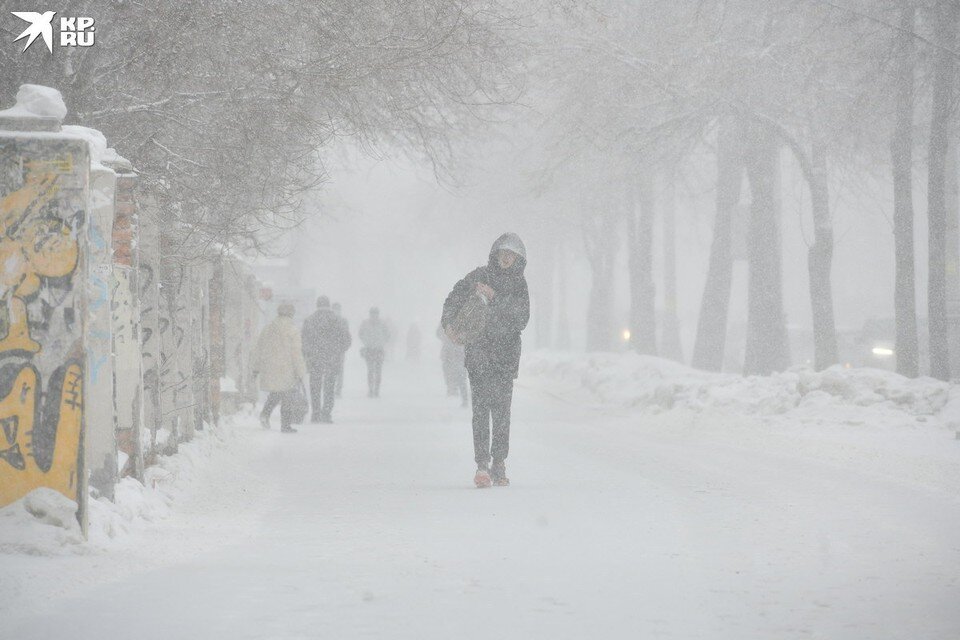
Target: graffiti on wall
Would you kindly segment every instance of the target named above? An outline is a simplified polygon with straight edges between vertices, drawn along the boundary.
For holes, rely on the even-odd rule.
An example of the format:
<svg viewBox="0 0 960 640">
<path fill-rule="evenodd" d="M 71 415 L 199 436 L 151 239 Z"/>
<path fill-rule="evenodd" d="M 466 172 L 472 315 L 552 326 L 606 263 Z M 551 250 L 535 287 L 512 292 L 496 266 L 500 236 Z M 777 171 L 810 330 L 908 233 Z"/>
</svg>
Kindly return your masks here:
<svg viewBox="0 0 960 640">
<path fill-rule="evenodd" d="M 158 273 L 159 269 L 159 227 L 156 205 L 148 198 L 140 204 L 138 219 L 139 225 L 138 262 L 135 266 L 140 320 L 139 335 L 143 393 L 143 418 L 142 451 L 145 465 L 150 465 L 159 451 L 158 435 L 162 425 L 160 385 L 160 294 Z"/>
<path fill-rule="evenodd" d="M 80 317 L 73 291 L 74 280 L 82 261 L 81 230 L 84 222 L 89 163 L 85 144 L 80 141 L 0 137 L 0 352 L 0 507 L 20 498 L 39 486 L 50 487 L 75 500 L 80 484 L 84 394 Z"/>
</svg>

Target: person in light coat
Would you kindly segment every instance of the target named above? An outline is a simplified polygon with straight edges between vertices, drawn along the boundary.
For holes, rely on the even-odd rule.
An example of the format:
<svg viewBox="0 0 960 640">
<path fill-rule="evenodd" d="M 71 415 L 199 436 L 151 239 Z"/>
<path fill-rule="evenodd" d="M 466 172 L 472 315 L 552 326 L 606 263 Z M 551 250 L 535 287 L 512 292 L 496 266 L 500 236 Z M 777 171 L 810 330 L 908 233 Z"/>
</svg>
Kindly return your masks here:
<svg viewBox="0 0 960 640">
<path fill-rule="evenodd" d="M 269 394 L 260 416 L 261 424 L 265 429 L 270 429 L 270 416 L 275 408 L 280 404 L 281 422 L 281 431 L 287 433 L 297 432 L 292 426 L 291 405 L 306 374 L 306 367 L 302 352 L 301 336 L 293 320 L 295 310 L 292 304 L 281 304 L 278 309 L 278 317 L 267 325 L 260 334 L 255 345 L 252 360 L 252 368 L 262 390 Z"/>
</svg>

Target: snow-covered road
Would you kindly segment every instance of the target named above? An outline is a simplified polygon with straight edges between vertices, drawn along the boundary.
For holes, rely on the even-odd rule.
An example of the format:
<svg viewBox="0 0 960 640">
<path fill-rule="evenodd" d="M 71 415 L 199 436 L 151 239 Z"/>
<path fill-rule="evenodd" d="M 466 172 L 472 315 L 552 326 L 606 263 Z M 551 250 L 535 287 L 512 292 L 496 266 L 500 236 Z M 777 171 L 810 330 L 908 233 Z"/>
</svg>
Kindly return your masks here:
<svg viewBox="0 0 960 640">
<path fill-rule="evenodd" d="M 791 638 L 948 640 L 960 637 L 960 500 L 955 493 L 959 465 L 913 452 L 902 468 L 871 464 L 881 454 L 821 435 L 770 432 L 759 419 L 707 418 L 674 411 L 650 418 L 571 402 L 522 379 L 516 391 L 509 488 L 474 489 L 469 414 L 438 392 L 440 376 L 432 361 L 418 368 L 393 363 L 386 369 L 383 399 L 366 399 L 355 371 L 333 425 L 307 425 L 295 436 L 260 430 L 251 420 L 210 469 L 210 492 L 190 491 L 174 508 L 174 514 L 129 546 L 86 557 L 18 559 L 11 567 L 24 587 L 14 609 L 0 607 L 2 638 L 396 638 L 439 639 L 574 638 L 787 639 Z M 105 577 L 48 598 L 31 580 L 31 563 L 54 563 L 66 577 L 101 572 Z M 929 448 L 959 446 L 945 435 Z"/>
</svg>

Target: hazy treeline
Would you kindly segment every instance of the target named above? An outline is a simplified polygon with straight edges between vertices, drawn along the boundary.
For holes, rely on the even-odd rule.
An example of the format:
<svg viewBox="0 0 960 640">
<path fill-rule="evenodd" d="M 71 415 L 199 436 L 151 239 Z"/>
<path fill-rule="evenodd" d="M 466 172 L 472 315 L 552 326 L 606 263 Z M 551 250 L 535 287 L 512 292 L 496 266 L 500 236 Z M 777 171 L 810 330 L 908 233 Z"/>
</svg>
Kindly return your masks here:
<svg viewBox="0 0 960 640">
<path fill-rule="evenodd" d="M 135 165 L 149 194 L 163 211 L 167 246 L 183 261 L 228 247 L 240 250 L 261 249 L 274 237 L 297 225 L 310 211 L 301 206 L 303 194 L 324 182 L 324 155 L 337 139 L 347 138 L 371 148 L 384 143 L 409 149 L 443 164 L 449 137 L 476 120 L 472 112 L 486 104 L 511 100 L 518 92 L 507 57 L 517 52 L 508 39 L 514 27 L 504 8 L 458 0 L 352 1 L 265 0 L 256 2 L 209 0 L 153 2 L 71 0 L 57 5 L 58 15 L 95 17 L 96 45 L 86 49 L 55 48 L 52 56 L 40 44 L 21 54 L 18 45 L 0 47 L 0 89 L 10 104 L 20 83 L 44 84 L 60 89 L 70 111 L 67 121 L 101 129 L 112 145 Z M 4 40 L 12 41 L 26 25 L 7 13 L 2 22 Z M 21 2 L 16 9 L 42 11 L 50 7 L 34 2 Z"/>
<path fill-rule="evenodd" d="M 680 0 L 673 2 L 602 0 L 551 4 L 538 14 L 528 61 L 527 122 L 514 133 L 528 151 L 518 156 L 537 196 L 550 200 L 557 217 L 580 227 L 592 273 L 587 323 L 588 349 L 611 349 L 620 328 L 612 319 L 614 257 L 625 242 L 628 254 L 631 342 L 636 351 L 680 357 L 675 306 L 676 286 L 674 246 L 661 247 L 665 262 L 660 287 L 653 282 L 654 245 L 675 243 L 675 198 L 684 169 L 708 156 L 714 166 L 715 206 L 708 272 L 690 361 L 699 368 L 720 370 L 724 359 L 735 248 L 742 225 L 749 273 L 745 373 L 768 373 L 791 365 L 783 301 L 781 234 L 785 162 L 796 167 L 803 182 L 812 237 L 807 258 L 809 307 L 817 369 L 839 362 L 831 281 L 835 239 L 831 196 L 843 185 L 879 183 L 893 192 L 896 279 L 886 284 L 895 294 L 897 368 L 911 377 L 919 372 L 918 318 L 927 320 L 931 375 L 949 378 L 948 296 L 955 288 L 957 240 L 957 36 L 960 5 L 952 0 Z M 917 309 L 914 234 L 914 205 L 929 218 L 928 309 Z M 654 218 L 663 217 L 664 232 L 654 230 Z"/>
<path fill-rule="evenodd" d="M 428 159 L 437 175 L 453 184 L 469 181 L 477 165 L 495 156 L 514 189 L 550 209 L 546 226 L 577 230 L 591 271 L 586 347 L 611 349 L 620 329 L 614 319 L 616 254 L 626 246 L 632 346 L 639 351 L 686 359 L 702 369 L 721 369 L 726 348 L 733 265 L 742 244 L 749 269 L 745 373 L 767 373 L 791 364 L 784 310 L 782 227 L 785 163 L 796 168 L 804 184 L 811 237 L 806 265 L 816 368 L 839 362 L 833 292 L 834 194 L 845 184 L 880 184 L 892 193 L 897 277 L 888 284 L 895 300 L 897 369 L 910 376 L 919 375 L 923 338 L 933 376 L 950 377 L 948 304 L 957 288 L 957 70 L 959 7 L 953 0 L 542 0 L 538 2 L 444 0 L 268 1 L 102 2 L 74 0 L 63 4 L 59 14 L 95 16 L 98 44 L 88 49 L 0 49 L 0 88 L 11 98 L 20 82 L 44 83 L 62 90 L 74 121 L 97 127 L 140 171 L 147 191 L 163 211 L 169 255 L 183 261 L 228 247 L 259 251 L 311 213 L 302 196 L 323 183 L 325 158 L 343 139 L 367 151 L 398 150 Z M 678 175 L 710 162 L 715 203 L 709 264 L 692 351 L 682 354 L 676 310 L 676 202 L 684 187 Z M 914 220 L 925 212 L 928 229 L 927 265 L 916 266 Z M 917 309 L 917 275 L 926 275 L 928 308 Z M 661 282 L 654 282 L 654 253 L 663 255 Z M 18 10 L 44 9 L 30 1 Z"/>
</svg>

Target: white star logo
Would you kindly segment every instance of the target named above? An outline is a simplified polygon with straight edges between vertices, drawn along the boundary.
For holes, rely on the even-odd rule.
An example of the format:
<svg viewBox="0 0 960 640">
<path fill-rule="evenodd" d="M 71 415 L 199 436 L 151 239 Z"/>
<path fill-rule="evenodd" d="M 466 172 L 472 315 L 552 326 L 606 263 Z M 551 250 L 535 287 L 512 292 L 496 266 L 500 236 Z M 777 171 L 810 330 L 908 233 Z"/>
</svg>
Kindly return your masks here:
<svg viewBox="0 0 960 640">
<path fill-rule="evenodd" d="M 29 36 L 29 38 L 23 50 L 24 52 L 41 34 L 48 49 L 52 54 L 53 44 L 53 34 L 52 19 L 56 12 L 52 11 L 47 11 L 42 14 L 35 12 L 10 12 L 15 16 L 27 22 L 31 23 L 29 27 L 22 32 L 18 37 L 14 39 L 15 42 Z"/>
</svg>

